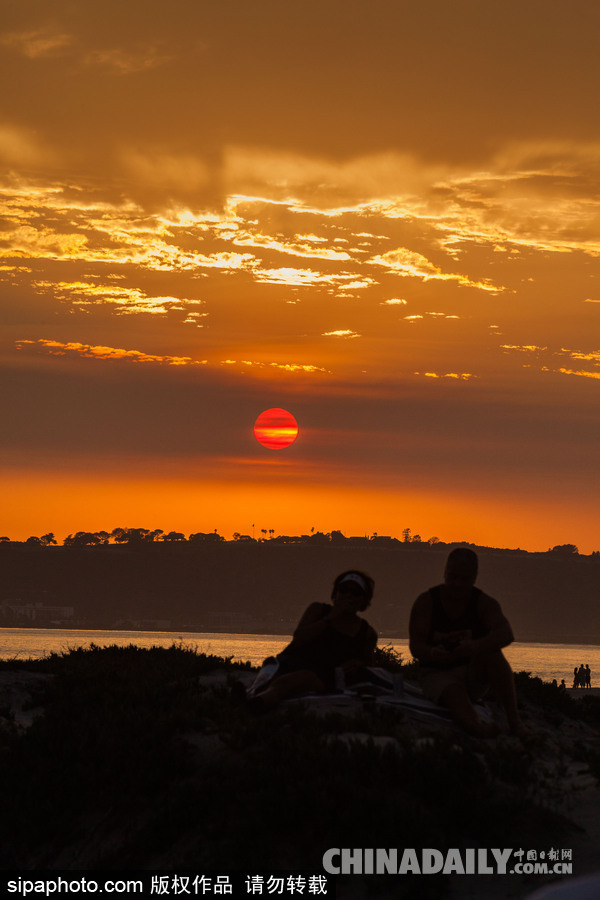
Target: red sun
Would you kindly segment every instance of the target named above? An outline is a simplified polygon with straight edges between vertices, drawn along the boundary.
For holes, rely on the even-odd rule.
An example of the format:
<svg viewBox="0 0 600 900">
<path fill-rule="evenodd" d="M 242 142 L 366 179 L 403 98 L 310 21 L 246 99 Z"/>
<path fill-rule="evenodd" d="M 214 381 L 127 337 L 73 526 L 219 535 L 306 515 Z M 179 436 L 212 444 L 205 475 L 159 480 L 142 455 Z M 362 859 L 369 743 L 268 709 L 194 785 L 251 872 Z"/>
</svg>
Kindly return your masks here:
<svg viewBox="0 0 600 900">
<path fill-rule="evenodd" d="M 294 416 L 285 409 L 277 408 L 273 408 L 263 411 L 257 418 L 254 427 L 254 434 L 258 442 L 268 449 L 278 450 L 289 446 L 296 440 L 298 433 L 298 426 Z"/>
</svg>

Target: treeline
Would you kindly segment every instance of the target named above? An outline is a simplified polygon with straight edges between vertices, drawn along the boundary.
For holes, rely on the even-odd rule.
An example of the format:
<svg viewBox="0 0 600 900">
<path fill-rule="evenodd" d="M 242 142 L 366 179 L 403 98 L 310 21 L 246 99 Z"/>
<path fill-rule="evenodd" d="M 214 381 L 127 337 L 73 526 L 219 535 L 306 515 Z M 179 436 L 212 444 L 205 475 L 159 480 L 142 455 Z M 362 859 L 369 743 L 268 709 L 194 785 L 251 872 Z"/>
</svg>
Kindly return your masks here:
<svg viewBox="0 0 600 900">
<path fill-rule="evenodd" d="M 226 540 L 216 532 L 190 534 L 187 538 L 183 533 L 172 531 L 167 533 L 160 529 L 151 530 L 142 528 L 115 528 L 111 532 L 103 531 L 91 532 L 79 531 L 64 538 L 62 545 L 66 547 L 84 547 L 105 546 L 111 543 L 116 544 L 151 544 L 159 541 L 170 542 L 221 542 Z M 16 542 L 5 536 L 0 536 L 0 543 L 22 543 L 31 547 L 45 547 L 56 546 L 60 543 L 56 540 L 54 533 L 50 532 L 41 536 L 31 536 L 22 542 Z"/>
<path fill-rule="evenodd" d="M 477 549 L 478 545 L 465 541 L 442 542 L 436 535 L 424 540 L 418 533 L 413 534 L 410 528 L 403 529 L 401 538 L 374 533 L 363 536 L 345 536 L 340 529 L 325 533 L 312 528 L 309 534 L 293 535 L 275 534 L 275 530 L 262 528 L 259 537 L 234 531 L 232 543 L 309 544 L 315 546 L 362 546 L 391 547 L 405 545 L 441 549 L 458 546 L 467 546 Z M 162 543 L 177 544 L 202 544 L 231 543 L 216 531 L 191 533 L 187 536 L 181 532 L 174 531 L 166 532 L 162 529 L 130 528 L 118 527 L 109 532 L 103 530 L 94 532 L 78 531 L 65 537 L 60 544 L 66 548 L 101 547 L 111 544 L 132 547 Z M 12 541 L 8 536 L 0 536 L 0 544 L 20 544 L 33 548 L 45 548 L 60 545 L 53 532 L 38 536 L 32 535 L 24 541 Z M 581 555 L 576 544 L 566 543 L 553 546 L 544 552 L 564 557 Z M 513 548 L 506 552 L 527 554 L 532 551 Z M 600 558 L 600 551 L 595 550 L 589 556 Z M 499 549 L 486 547 L 481 549 Z"/>
<path fill-rule="evenodd" d="M 6 606 L 6 625 L 17 607 L 37 623 L 45 607 L 73 607 L 72 628 L 133 628 L 211 633 L 218 631 L 289 635 L 309 602 L 328 599 L 332 580 L 341 572 L 352 567 L 365 570 L 376 580 L 376 595 L 368 619 L 382 635 L 405 638 L 412 603 L 426 587 L 440 582 L 450 544 L 399 540 L 383 536 L 346 537 L 340 532 L 307 535 L 304 541 L 279 535 L 263 540 L 224 540 L 218 533 L 180 540 L 162 540 L 145 529 L 123 529 L 118 540 L 100 535 L 100 543 L 72 542 L 68 546 L 22 542 L 0 543 L 1 572 L 0 607 Z M 537 554 L 519 550 L 473 547 L 479 554 L 483 590 L 499 599 L 520 640 L 558 641 L 576 643 L 595 641 L 600 633 L 600 553 L 589 557 L 563 548 Z"/>
</svg>

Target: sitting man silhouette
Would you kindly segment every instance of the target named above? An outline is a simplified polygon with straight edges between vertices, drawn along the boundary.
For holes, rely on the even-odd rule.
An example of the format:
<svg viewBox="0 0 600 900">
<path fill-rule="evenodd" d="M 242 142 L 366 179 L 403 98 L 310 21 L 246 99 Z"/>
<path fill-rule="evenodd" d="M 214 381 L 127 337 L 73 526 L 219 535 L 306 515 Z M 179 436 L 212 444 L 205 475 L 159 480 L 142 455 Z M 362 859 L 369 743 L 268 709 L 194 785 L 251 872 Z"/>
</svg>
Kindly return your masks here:
<svg viewBox="0 0 600 900">
<path fill-rule="evenodd" d="M 514 640 L 511 627 L 498 602 L 474 586 L 478 571 L 478 560 L 475 552 L 467 548 L 456 548 L 448 556 L 444 576 L 444 583 L 430 589 L 418 597 L 411 611 L 409 631 L 411 653 L 421 663 L 423 674 L 423 691 L 426 697 L 446 707 L 457 724 L 470 734 L 480 737 L 493 737 L 500 732 L 496 723 L 483 723 L 472 703 L 484 697 L 489 685 L 505 710 L 510 731 L 520 736 L 526 732 L 518 714 L 512 669 L 501 651 Z"/>
<path fill-rule="evenodd" d="M 336 668 L 341 668 L 345 674 L 350 675 L 368 664 L 377 642 L 377 633 L 365 620 L 357 615 L 370 605 L 375 582 L 360 570 L 349 570 L 340 574 L 334 581 L 331 597 L 332 604 L 315 602 L 308 606 L 295 629 L 292 640 L 277 657 L 278 670 L 262 691 L 247 699 L 248 707 L 255 713 L 264 712 L 276 706 L 285 699 L 299 693 L 312 692 L 326 692 L 334 689 Z M 231 698 L 236 702 L 245 700 L 245 692 L 241 686 L 234 685 Z"/>
</svg>

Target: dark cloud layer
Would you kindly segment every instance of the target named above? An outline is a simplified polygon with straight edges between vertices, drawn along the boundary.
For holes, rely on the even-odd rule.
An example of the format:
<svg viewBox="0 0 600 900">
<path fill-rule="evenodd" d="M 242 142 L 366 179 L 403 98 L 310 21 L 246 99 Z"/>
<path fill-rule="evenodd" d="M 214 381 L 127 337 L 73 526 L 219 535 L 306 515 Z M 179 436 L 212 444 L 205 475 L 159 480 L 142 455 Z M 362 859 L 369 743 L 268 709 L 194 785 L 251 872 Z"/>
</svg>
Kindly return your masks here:
<svg viewBox="0 0 600 900">
<path fill-rule="evenodd" d="M 300 424 L 301 438 L 289 453 L 293 465 L 313 467 L 314 475 L 344 480 L 360 470 L 363 480 L 394 484 L 438 482 L 441 476 L 458 485 L 470 480 L 484 485 L 490 474 L 520 490 L 529 479 L 551 478 L 559 470 L 565 482 L 552 488 L 560 495 L 574 478 L 584 482 L 596 459 L 598 424 L 584 401 L 566 414 L 563 404 L 539 408 L 537 392 L 515 394 L 465 383 L 431 384 L 402 385 L 382 391 L 353 389 L 348 383 L 312 394 L 280 388 L 276 404 L 290 409 Z M 212 467 L 218 459 L 261 458 L 265 455 L 252 436 L 253 421 L 264 408 L 274 405 L 274 390 L 226 373 L 178 368 L 166 371 L 156 363 L 145 365 L 132 361 L 69 360 L 45 361 L 37 358 L 7 372 L 6 383 L 10 386 L 1 415 L 5 426 L 4 448 L 11 463 L 38 467 L 59 462 L 76 467 L 97 464 L 115 466 L 135 458 L 159 461 L 163 457 L 180 459 L 183 465 L 208 463 Z M 590 385 L 588 401 L 596 394 Z"/>
<path fill-rule="evenodd" d="M 97 173 L 118 169 L 124 151 L 133 148 L 198 156 L 206 165 L 206 190 L 217 175 L 221 151 L 228 145 L 266 146 L 338 159 L 392 149 L 432 160 L 475 163 L 488 159 L 497 147 L 511 141 L 554 140 L 591 141 L 599 139 L 598 118 L 592 114 L 598 90 L 596 46 L 600 14 L 595 4 L 580 2 L 573 7 L 537 2 L 499 4 L 428 2 L 416 5 L 394 0 L 289 4 L 232 2 L 191 4 L 182 0 L 167 5 L 135 1 L 130 3 L 80 4 L 12 3 L 3 48 L 13 75 L 1 102 L 6 120 L 30 132 L 49 154 L 64 154 L 73 172 L 93 163 Z"/>
</svg>

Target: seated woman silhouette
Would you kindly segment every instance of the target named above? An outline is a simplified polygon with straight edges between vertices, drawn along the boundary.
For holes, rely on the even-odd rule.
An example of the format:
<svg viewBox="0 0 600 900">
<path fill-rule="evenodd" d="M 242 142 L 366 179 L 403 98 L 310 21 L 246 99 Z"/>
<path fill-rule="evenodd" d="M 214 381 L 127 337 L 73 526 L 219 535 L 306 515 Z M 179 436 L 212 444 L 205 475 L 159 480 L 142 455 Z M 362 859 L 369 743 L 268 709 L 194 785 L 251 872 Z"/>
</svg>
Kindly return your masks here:
<svg viewBox="0 0 600 900">
<path fill-rule="evenodd" d="M 266 687 L 247 701 L 253 712 L 262 712 L 272 708 L 291 695 L 307 692 L 326 692 L 334 689 L 336 667 L 349 674 L 367 665 L 377 642 L 377 634 L 367 621 L 357 615 L 369 606 L 373 594 L 374 582 L 369 576 L 358 570 L 349 570 L 340 574 L 334 581 L 331 597 L 332 603 L 312 603 L 301 617 L 290 644 L 277 656 L 278 670 Z"/>
</svg>

